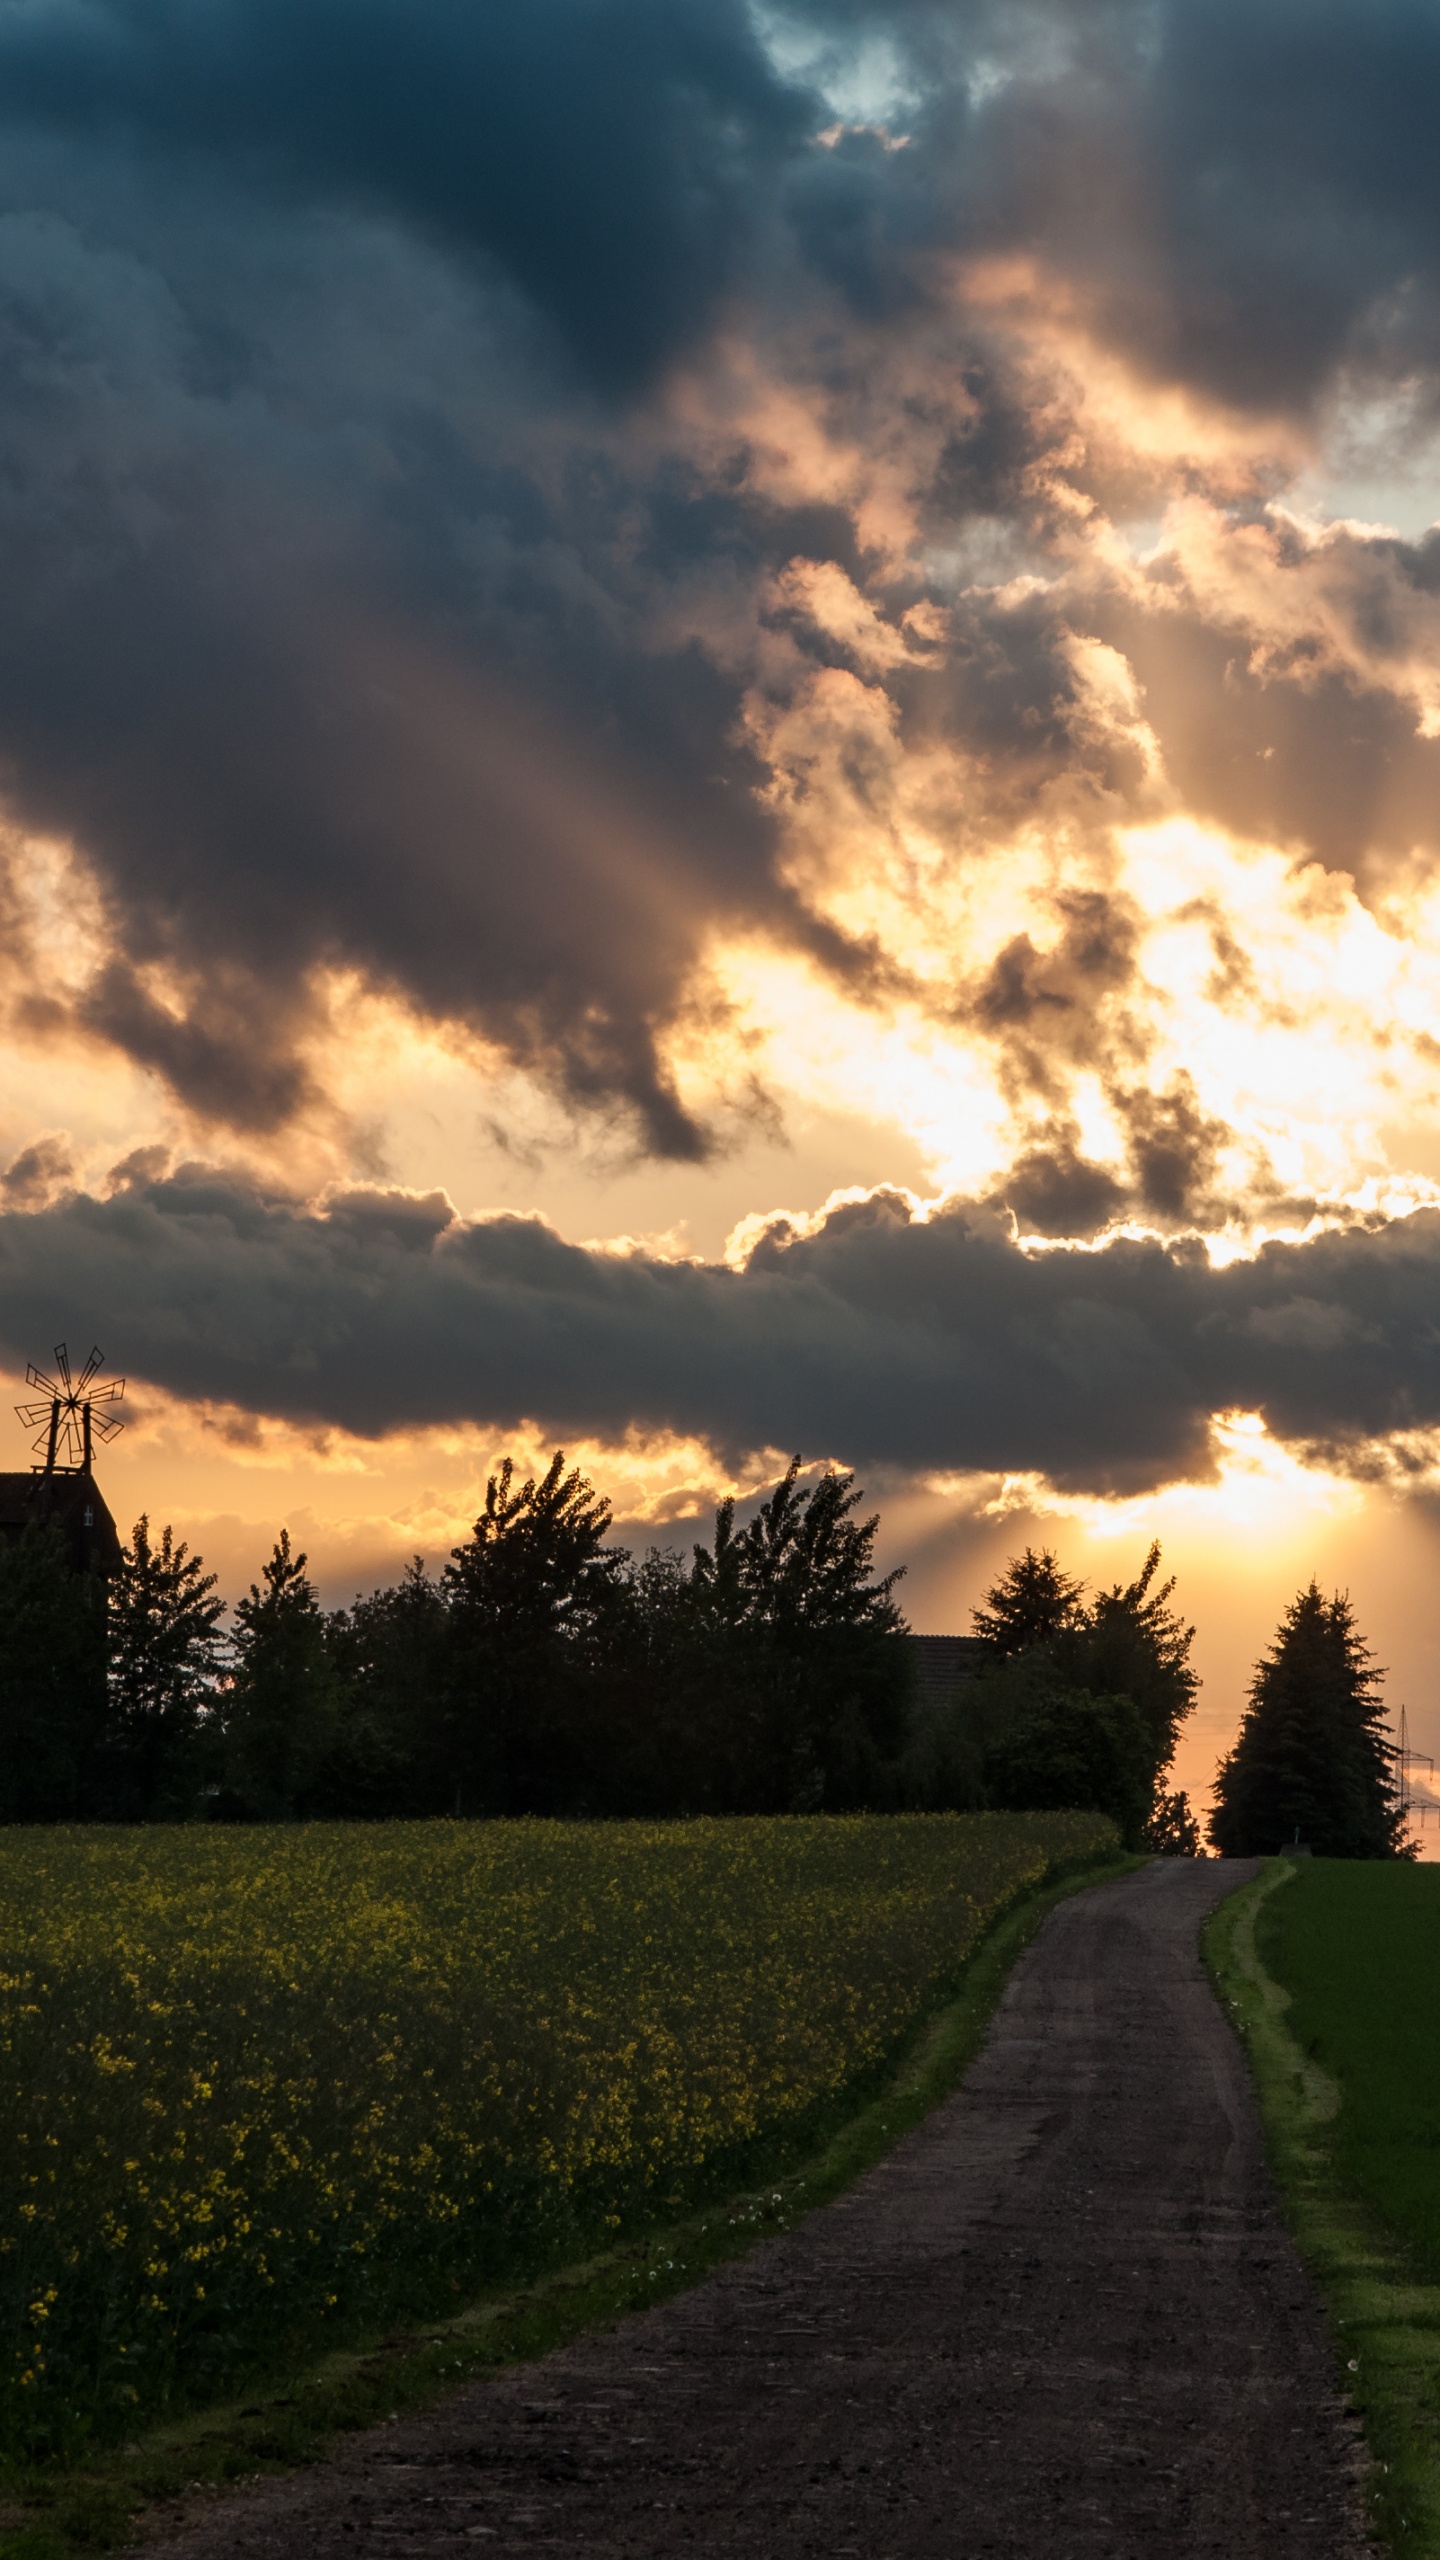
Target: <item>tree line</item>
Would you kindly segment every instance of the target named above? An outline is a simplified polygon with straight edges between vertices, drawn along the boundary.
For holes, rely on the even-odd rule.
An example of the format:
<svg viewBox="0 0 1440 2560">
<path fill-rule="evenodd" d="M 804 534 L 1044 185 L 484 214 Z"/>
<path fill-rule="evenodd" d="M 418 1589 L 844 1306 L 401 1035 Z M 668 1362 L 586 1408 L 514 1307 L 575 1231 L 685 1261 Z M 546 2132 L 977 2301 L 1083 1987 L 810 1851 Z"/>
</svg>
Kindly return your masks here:
<svg viewBox="0 0 1440 2560">
<path fill-rule="evenodd" d="M 854 1477 L 831 1469 L 802 1484 L 799 1458 L 746 1524 L 722 1501 L 709 1542 L 635 1556 L 612 1541 L 610 1505 L 558 1451 L 543 1477 L 519 1480 L 508 1458 L 491 1480 L 471 1536 L 434 1576 L 416 1559 L 398 1582 L 328 1613 L 286 1531 L 225 1629 L 215 1576 L 171 1534 L 140 1519 L 111 1580 L 76 1573 L 59 1531 L 36 1525 L 0 1551 L 0 1821 L 267 1820 L 536 1814 L 575 1817 L 922 1809 L 1092 1807 L 1112 1816 L 1126 1844 L 1195 1854 L 1200 1829 L 1166 1777 L 1199 1684 L 1156 1545 L 1135 1581 L 1090 1594 L 1045 1551 L 1014 1558 L 974 1614 L 979 1671 L 937 1700 L 924 1694 L 892 1573 L 874 1571 L 878 1515 L 863 1520 Z M 1222 1769 L 1211 1839 L 1230 1854 L 1277 1846 L 1291 1826 L 1339 1855 L 1394 1854 L 1401 1834 L 1372 1670 L 1347 1608 L 1312 1591 L 1297 1601 L 1257 1678 L 1242 1736 Z M 1336 1769 L 1345 1807 L 1330 1818 Z"/>
</svg>

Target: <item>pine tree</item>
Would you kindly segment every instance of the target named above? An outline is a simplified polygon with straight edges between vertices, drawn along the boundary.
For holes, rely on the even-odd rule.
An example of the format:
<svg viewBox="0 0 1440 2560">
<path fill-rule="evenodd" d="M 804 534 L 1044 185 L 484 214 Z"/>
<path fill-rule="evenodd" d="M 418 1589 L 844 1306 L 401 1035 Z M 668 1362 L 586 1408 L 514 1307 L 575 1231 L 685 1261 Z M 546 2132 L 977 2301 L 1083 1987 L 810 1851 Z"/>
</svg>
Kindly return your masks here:
<svg viewBox="0 0 1440 2560">
<path fill-rule="evenodd" d="M 1385 1739 L 1378 1670 L 1357 1631 L 1349 1599 L 1341 1594 L 1326 1602 L 1313 1579 L 1287 1610 L 1271 1650 L 1256 1667 L 1239 1736 L 1217 1773 L 1217 1802 L 1209 1824 L 1210 1841 L 1226 1856 L 1272 1854 L 1296 1837 L 1318 1854 L 1353 1859 L 1406 1855 L 1392 1748 Z"/>
<path fill-rule="evenodd" d="M 112 1819 L 173 1818 L 187 1811 L 198 1781 L 196 1752 L 203 1716 L 215 1700 L 223 1603 L 214 1596 L 216 1580 L 165 1525 L 158 1548 L 151 1542 L 148 1515 L 141 1515 L 110 1588 L 108 1812 Z"/>
<path fill-rule="evenodd" d="M 237 1810 L 263 1820 L 288 1820 L 303 1812 L 336 1741 L 341 1692 L 327 1643 L 326 1627 L 303 1553 L 292 1557 L 288 1530 L 283 1528 L 270 1560 L 263 1569 L 264 1591 L 254 1584 L 235 1609 L 234 1676 L 223 1710 L 227 1794 Z"/>
<path fill-rule="evenodd" d="M 1201 1833 L 1199 1823 L 1190 1805 L 1187 1792 L 1158 1793 L 1145 1831 L 1143 1846 L 1154 1854 L 1193 1857 L 1201 1856 Z"/>
<path fill-rule="evenodd" d="M 973 1633 L 988 1644 L 997 1660 L 1004 1660 L 1025 1652 L 1085 1623 L 1082 1583 L 1063 1572 L 1051 1550 L 1038 1553 L 1027 1547 L 1022 1558 L 1011 1558 L 1001 1579 L 985 1594 L 985 1606 L 972 1611 Z"/>
</svg>

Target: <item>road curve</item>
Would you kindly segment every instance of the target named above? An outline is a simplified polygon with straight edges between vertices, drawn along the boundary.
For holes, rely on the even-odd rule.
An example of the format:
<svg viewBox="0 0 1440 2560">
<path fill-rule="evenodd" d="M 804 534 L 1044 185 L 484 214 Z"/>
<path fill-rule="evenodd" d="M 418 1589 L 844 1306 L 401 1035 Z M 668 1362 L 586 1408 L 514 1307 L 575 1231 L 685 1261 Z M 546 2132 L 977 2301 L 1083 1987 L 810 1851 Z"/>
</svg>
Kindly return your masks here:
<svg viewBox="0 0 1440 2560">
<path fill-rule="evenodd" d="M 1177 1859 L 1072 1897 L 1054 1910 L 1014 1971 L 984 2047 L 957 2093 L 842 2199 L 665 2306 L 466 2392 L 430 2415 L 377 2429 L 299 2478 L 227 2497 L 167 2545 L 170 2560 L 387 2560 L 453 2552 L 645 2560 L 721 2554 L 752 2560 L 1172 2560 L 1201 2553 L 1236 2560 L 1343 2560 L 1368 2548 L 1358 2515 L 1358 2447 L 1315 2295 L 1276 2213 L 1245 2064 L 1197 1959 L 1197 1932 L 1210 1909 L 1253 1868 Z"/>
</svg>

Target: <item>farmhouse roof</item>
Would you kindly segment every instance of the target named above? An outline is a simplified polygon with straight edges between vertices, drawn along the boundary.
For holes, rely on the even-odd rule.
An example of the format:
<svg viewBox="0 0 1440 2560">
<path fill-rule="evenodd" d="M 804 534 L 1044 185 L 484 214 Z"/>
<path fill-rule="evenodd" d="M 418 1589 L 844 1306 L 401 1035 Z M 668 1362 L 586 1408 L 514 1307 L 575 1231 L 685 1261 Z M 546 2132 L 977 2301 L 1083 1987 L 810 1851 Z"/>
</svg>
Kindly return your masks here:
<svg viewBox="0 0 1440 2560">
<path fill-rule="evenodd" d="M 37 1469 L 20 1472 L 0 1472 L 0 1536 L 13 1543 L 31 1522 L 51 1520 L 65 1533 L 76 1569 L 94 1569 L 109 1575 L 121 1563 L 121 1543 L 113 1517 L 91 1474 L 83 1470 L 56 1470 L 50 1473 Z"/>
<path fill-rule="evenodd" d="M 910 1641 L 918 1656 L 918 1673 L 921 1696 L 924 1704 L 938 1707 L 949 1701 L 957 1687 L 976 1676 L 991 1650 L 982 1639 L 971 1636 L 947 1635 L 912 1635 Z"/>
</svg>

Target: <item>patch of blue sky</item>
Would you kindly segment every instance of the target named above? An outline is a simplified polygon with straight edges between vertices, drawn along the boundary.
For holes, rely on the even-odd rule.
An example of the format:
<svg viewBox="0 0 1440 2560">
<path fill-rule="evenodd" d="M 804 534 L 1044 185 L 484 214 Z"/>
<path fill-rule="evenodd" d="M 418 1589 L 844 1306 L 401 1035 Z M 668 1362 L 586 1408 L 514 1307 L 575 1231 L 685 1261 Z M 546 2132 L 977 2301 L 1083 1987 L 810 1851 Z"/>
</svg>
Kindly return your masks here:
<svg viewBox="0 0 1440 2560">
<path fill-rule="evenodd" d="M 892 35 L 874 27 L 844 30 L 822 29 L 809 20 L 752 0 L 751 21 L 775 68 L 785 79 L 801 83 L 813 90 L 834 119 L 847 126 L 889 130 L 919 103 L 921 92 L 913 70 Z"/>
</svg>

